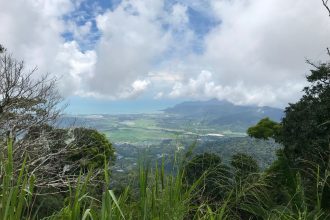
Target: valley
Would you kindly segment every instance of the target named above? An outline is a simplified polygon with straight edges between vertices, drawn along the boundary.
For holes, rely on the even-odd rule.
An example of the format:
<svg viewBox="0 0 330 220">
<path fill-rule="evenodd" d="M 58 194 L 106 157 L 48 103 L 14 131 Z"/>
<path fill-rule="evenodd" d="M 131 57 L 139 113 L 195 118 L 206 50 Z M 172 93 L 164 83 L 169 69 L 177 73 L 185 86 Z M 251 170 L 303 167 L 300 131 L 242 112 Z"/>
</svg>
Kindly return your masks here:
<svg viewBox="0 0 330 220">
<path fill-rule="evenodd" d="M 220 155 L 225 163 L 229 163 L 231 156 L 236 153 L 245 153 L 253 156 L 262 168 L 269 166 L 274 159 L 276 151 L 280 146 L 272 141 L 265 141 L 252 139 L 246 135 L 246 129 L 254 124 L 260 119 L 268 116 L 278 121 L 283 113 L 281 109 L 273 109 L 269 107 L 265 107 L 261 108 L 253 106 L 237 106 L 227 102 L 215 100 L 200 102 L 193 102 L 183 103 L 158 113 L 148 114 L 132 114 L 112 115 L 108 114 L 96 115 L 86 115 L 66 116 L 66 126 L 80 126 L 94 128 L 105 134 L 108 139 L 112 142 L 116 149 L 117 160 L 112 172 L 119 174 L 133 171 L 137 166 L 139 158 L 146 157 L 153 163 L 165 159 L 169 168 L 174 155 L 192 149 L 193 153 L 212 152 Z M 226 121 L 221 119 L 227 117 Z"/>
</svg>

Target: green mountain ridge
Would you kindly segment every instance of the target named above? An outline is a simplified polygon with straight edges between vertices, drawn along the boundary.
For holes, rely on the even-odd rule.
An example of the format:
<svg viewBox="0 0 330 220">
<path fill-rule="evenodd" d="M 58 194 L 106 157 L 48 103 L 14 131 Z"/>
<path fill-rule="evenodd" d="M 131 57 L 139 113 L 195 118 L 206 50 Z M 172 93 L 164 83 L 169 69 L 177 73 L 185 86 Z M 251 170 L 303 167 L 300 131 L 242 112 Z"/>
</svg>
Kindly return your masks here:
<svg viewBox="0 0 330 220">
<path fill-rule="evenodd" d="M 184 102 L 174 106 L 170 108 L 164 109 L 164 113 L 177 115 L 187 120 L 197 120 L 202 124 L 208 126 L 220 126 L 223 128 L 232 130 L 237 131 L 244 131 L 250 126 L 256 123 L 263 118 L 268 117 L 272 120 L 279 122 L 284 115 L 284 113 L 282 109 L 265 106 L 260 107 L 251 105 L 251 106 L 240 105 L 236 105 L 228 101 L 224 100 L 211 99 L 207 101 L 196 101 Z"/>
</svg>

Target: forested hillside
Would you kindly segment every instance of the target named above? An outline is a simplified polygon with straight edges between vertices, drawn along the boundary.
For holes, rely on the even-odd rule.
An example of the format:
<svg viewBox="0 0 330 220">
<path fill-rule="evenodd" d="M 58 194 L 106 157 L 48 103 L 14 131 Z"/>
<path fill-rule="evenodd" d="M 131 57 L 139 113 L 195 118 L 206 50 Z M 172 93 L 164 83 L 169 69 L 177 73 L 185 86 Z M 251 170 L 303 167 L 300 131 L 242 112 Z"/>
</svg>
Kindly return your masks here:
<svg viewBox="0 0 330 220">
<path fill-rule="evenodd" d="M 196 121 L 198 123 L 205 125 L 209 127 L 220 127 L 224 129 L 229 129 L 237 131 L 244 131 L 250 126 L 256 123 L 263 118 L 268 117 L 275 121 L 280 121 L 283 116 L 283 110 L 266 106 L 261 107 L 255 106 L 234 105 L 234 104 L 227 101 L 220 101 L 216 99 L 211 99 L 213 100 L 205 101 L 185 102 L 164 110 L 165 113 L 175 114 L 180 116 L 186 120 Z"/>
</svg>

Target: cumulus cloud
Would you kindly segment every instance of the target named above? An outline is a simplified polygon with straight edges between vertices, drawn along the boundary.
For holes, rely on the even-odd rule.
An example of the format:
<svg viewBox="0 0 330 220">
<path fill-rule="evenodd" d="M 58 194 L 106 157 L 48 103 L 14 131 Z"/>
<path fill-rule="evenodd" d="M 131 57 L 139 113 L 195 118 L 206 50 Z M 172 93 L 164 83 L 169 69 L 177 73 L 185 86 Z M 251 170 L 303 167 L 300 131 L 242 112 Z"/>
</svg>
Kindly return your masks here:
<svg viewBox="0 0 330 220">
<path fill-rule="evenodd" d="M 210 1 L 212 13 L 220 23 L 209 32 L 204 38 L 204 53 L 190 57 L 183 61 L 187 66 L 189 72 L 183 80 L 174 84 L 169 96 L 178 97 L 205 98 L 217 97 L 230 100 L 236 103 L 255 104 L 264 104 L 284 106 L 289 102 L 295 101 L 300 95 L 305 82 L 305 77 L 310 67 L 304 63 L 306 58 L 313 60 L 323 59 L 326 55 L 325 48 L 330 45 L 330 21 L 320 3 L 315 1 L 271 0 L 267 1 L 257 0 L 237 0 L 229 1 L 224 0 L 220 1 Z M 191 63 L 194 68 L 188 68 Z M 206 72 L 201 70 L 211 71 Z"/>
<path fill-rule="evenodd" d="M 79 1 L 55 0 L 43 1 L 28 0 L 24 1 L 1 1 L 0 14 L 0 21 L 1 25 L 0 34 L 0 42 L 12 52 L 16 58 L 26 60 L 27 69 L 31 69 L 34 65 L 38 66 L 38 73 L 43 74 L 50 73 L 59 78 L 59 82 L 62 94 L 67 95 L 74 94 L 80 87 L 81 78 L 91 72 L 93 64 L 96 58 L 95 52 L 91 51 L 82 52 L 79 47 L 76 41 L 66 42 L 63 38 L 61 34 L 66 31 L 68 27 L 62 17 L 74 10 L 77 5 L 79 5 Z"/>
<path fill-rule="evenodd" d="M 172 8 L 172 12 L 171 12 L 169 17 L 168 18 L 168 22 L 176 28 L 180 29 L 181 28 L 185 28 L 189 21 L 189 18 L 187 14 L 187 6 L 184 6 L 180 4 L 175 4 Z"/>
<path fill-rule="evenodd" d="M 202 58 L 206 62 L 216 70 L 216 80 L 223 83 L 228 84 L 236 83 L 238 80 L 252 86 L 260 86 L 267 85 L 275 87 L 281 86 L 283 81 L 300 82 L 304 80 L 304 77 L 307 72 L 304 63 L 305 58 L 314 59 L 323 58 L 319 55 L 325 55 L 325 49 L 330 43 L 330 22 L 318 1 L 268 0 L 270 1 L 255 0 L 251 1 L 236 0 L 232 1 L 213 1 L 213 7 L 217 17 L 223 22 L 206 36 L 205 41 L 206 51 Z"/>
<path fill-rule="evenodd" d="M 113 11 L 110 10 L 96 18 L 97 26 L 101 32 L 102 36 L 96 49 L 98 57 L 94 76 L 90 79 L 89 89 L 103 94 L 107 94 L 120 97 L 132 83 L 139 78 L 144 78 L 152 66 L 153 61 L 155 61 L 166 48 L 168 44 L 168 37 L 161 27 L 157 20 L 162 8 L 162 1 L 124 1 Z"/>
<path fill-rule="evenodd" d="M 272 0 L 205 0 L 197 1 L 179 0 L 175 1 L 153 0 L 123 0 L 110 9 L 100 9 L 94 5 L 89 7 L 96 11 L 88 12 L 80 12 L 80 5 L 89 3 L 82 0 L 18 0 L 6 1 L 2 0 L 0 11 L 0 42 L 13 52 L 15 57 L 25 60 L 27 64 L 37 65 L 41 73 L 50 72 L 60 77 L 60 87 L 63 94 L 113 99 L 135 98 L 147 93 L 151 97 L 159 99 L 166 97 L 179 98 L 207 99 L 212 98 L 226 99 L 239 104 L 250 104 L 283 106 L 299 97 L 309 68 L 304 62 L 305 58 L 316 60 L 324 59 L 326 47 L 330 45 L 330 22 L 326 12 L 319 1 Z M 209 19 L 209 32 L 197 33 L 193 20 L 199 20 L 198 13 L 205 19 Z M 77 13 L 77 21 L 72 15 Z M 70 37 L 66 37 L 65 33 L 70 33 Z"/>
<path fill-rule="evenodd" d="M 84 88 L 88 82 L 86 79 L 90 78 L 94 72 L 94 68 L 97 57 L 95 51 L 91 51 L 80 52 L 78 44 L 74 41 L 63 44 L 60 48 L 55 58 L 53 63 L 55 65 L 52 69 L 58 70 L 61 75 L 59 75 L 59 83 L 60 89 L 63 94 L 83 94 Z"/>
<path fill-rule="evenodd" d="M 97 16 L 96 20 L 97 26 L 101 33 L 101 38 L 97 46 L 96 51 L 98 55 L 98 59 L 96 63 L 94 76 L 90 80 L 89 89 L 101 94 L 108 95 L 109 98 L 114 98 L 127 97 L 122 95 L 129 89 L 134 81 L 142 78 L 157 77 L 149 75 L 155 67 L 170 57 L 177 56 L 186 52 L 188 47 L 190 51 L 190 45 L 193 38 L 193 32 L 187 27 L 189 19 L 187 13 L 187 7 L 180 4 L 175 4 L 167 11 L 164 6 L 164 1 L 160 0 L 128 0 L 122 2 L 113 10 L 109 10 L 104 13 Z M 148 81 L 154 82 L 152 78 Z M 172 76 L 166 76 L 168 79 Z"/>
<path fill-rule="evenodd" d="M 88 34 L 89 36 L 91 33 L 92 26 L 92 22 L 90 21 L 85 22 L 83 25 L 77 26 L 75 22 L 71 21 L 69 21 L 67 22 L 68 30 L 73 33 L 74 40 L 75 39 L 76 39 L 83 42 L 84 38 L 88 38 Z"/>
<path fill-rule="evenodd" d="M 283 83 L 282 87 L 274 88 L 268 85 L 266 86 L 256 86 L 252 87 L 246 85 L 241 81 L 231 85 L 223 85 L 214 81 L 212 73 L 204 70 L 195 78 L 191 78 L 184 82 L 176 82 L 173 86 L 171 91 L 167 97 L 174 98 L 185 97 L 189 97 L 193 99 L 205 100 L 211 97 L 216 98 L 223 100 L 225 99 L 234 103 L 247 105 L 251 104 L 256 104 L 261 106 L 266 105 L 282 106 L 287 97 L 288 92 L 294 92 L 299 94 L 299 93 L 303 85 L 299 84 Z M 165 97 L 163 93 L 161 93 L 161 97 Z M 266 95 L 267 99 L 264 99 Z"/>
</svg>

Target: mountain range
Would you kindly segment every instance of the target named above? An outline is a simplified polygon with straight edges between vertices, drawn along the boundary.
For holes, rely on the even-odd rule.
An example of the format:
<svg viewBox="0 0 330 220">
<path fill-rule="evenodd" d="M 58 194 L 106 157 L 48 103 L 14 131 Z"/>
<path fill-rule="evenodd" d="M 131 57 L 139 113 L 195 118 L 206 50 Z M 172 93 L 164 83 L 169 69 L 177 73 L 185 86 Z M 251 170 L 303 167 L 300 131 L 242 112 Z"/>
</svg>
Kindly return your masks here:
<svg viewBox="0 0 330 220">
<path fill-rule="evenodd" d="M 263 118 L 268 117 L 272 120 L 279 122 L 284 115 L 283 109 L 265 106 L 260 107 L 251 105 L 236 105 L 228 101 L 224 100 L 211 99 L 207 101 L 193 101 L 185 102 L 178 104 L 173 107 L 169 108 L 163 110 L 164 113 L 178 116 L 183 117 L 188 120 L 192 120 L 197 121 L 205 125 L 214 126 L 218 126 L 231 128 L 235 128 L 240 130 L 244 130 L 250 126 L 256 124 L 259 120 Z"/>
</svg>

